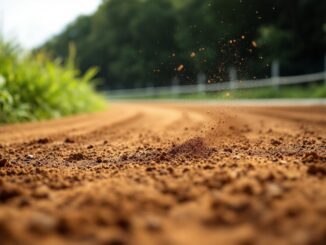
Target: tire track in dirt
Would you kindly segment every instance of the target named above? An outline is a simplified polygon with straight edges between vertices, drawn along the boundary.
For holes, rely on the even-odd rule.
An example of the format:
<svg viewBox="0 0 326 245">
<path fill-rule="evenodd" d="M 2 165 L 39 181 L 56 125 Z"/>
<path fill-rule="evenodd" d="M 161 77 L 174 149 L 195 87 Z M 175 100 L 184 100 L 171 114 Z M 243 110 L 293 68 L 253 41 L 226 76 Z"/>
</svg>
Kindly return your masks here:
<svg viewBox="0 0 326 245">
<path fill-rule="evenodd" d="M 0 127 L 0 235 L 3 244 L 216 244 L 324 244 L 326 240 L 326 154 L 325 107 L 274 107 L 194 105 L 168 104 L 137 104 L 111 104 L 109 111 L 45 122 Z"/>
</svg>

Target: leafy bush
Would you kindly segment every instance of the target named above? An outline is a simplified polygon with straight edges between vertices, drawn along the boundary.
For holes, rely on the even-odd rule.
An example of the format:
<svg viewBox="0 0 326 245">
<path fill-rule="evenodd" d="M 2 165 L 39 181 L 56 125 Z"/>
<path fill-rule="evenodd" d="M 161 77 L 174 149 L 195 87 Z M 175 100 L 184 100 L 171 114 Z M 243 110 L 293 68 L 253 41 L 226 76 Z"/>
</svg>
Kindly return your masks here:
<svg viewBox="0 0 326 245">
<path fill-rule="evenodd" d="M 74 46 L 70 44 L 70 53 L 69 58 L 65 64 L 58 60 L 52 61 L 47 54 L 43 52 L 39 52 L 35 54 L 26 54 L 15 44 L 7 42 L 0 38 L 0 123 L 7 123 L 45 119 L 53 118 L 85 112 L 92 112 L 101 109 L 105 106 L 105 102 L 103 98 L 96 94 L 92 80 L 98 70 L 94 68 L 88 70 L 82 77 L 79 72 L 75 67 L 74 60 L 76 52 Z"/>
</svg>

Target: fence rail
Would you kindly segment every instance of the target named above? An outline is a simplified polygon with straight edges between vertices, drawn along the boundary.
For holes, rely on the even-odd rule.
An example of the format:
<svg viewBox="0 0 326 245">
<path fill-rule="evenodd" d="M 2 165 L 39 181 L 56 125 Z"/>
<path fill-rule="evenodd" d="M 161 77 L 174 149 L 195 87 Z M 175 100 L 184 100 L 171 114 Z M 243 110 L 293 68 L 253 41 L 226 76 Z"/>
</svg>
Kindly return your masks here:
<svg viewBox="0 0 326 245">
<path fill-rule="evenodd" d="M 162 87 L 152 87 L 132 89 L 104 91 L 112 98 L 135 97 L 144 97 L 164 95 L 172 95 L 187 94 L 209 92 L 216 92 L 228 90 L 244 89 L 249 88 L 268 87 L 273 86 L 277 87 L 285 85 L 308 83 L 322 81 L 324 80 L 326 84 L 326 72 L 322 72 L 318 73 L 303 75 L 295 76 L 277 77 L 273 77 L 265 79 L 240 81 L 242 80 L 224 82 L 212 84 L 206 84 L 200 83 L 193 85 L 178 85 Z"/>
</svg>

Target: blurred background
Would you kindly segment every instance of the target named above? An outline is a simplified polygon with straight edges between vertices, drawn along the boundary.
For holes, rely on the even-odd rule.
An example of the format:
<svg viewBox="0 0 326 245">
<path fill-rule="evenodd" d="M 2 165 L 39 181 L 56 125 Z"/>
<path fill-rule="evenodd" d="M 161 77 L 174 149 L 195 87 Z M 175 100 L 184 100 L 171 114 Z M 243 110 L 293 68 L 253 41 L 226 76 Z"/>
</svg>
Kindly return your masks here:
<svg viewBox="0 0 326 245">
<path fill-rule="evenodd" d="M 98 76 L 104 79 L 103 87 L 111 89 L 134 88 L 145 87 L 149 85 L 158 86 L 172 85 L 173 77 L 177 76 L 181 84 L 194 84 L 197 80 L 198 74 L 202 73 L 213 83 L 229 80 L 230 67 L 234 68 L 238 78 L 243 80 L 270 77 L 272 62 L 278 60 L 280 67 L 280 75 L 286 76 L 313 73 L 323 71 L 326 48 L 326 2 L 322 0 L 294 0 L 290 1 L 274 0 L 155 0 L 108 0 L 103 2 L 96 12 L 92 15 L 79 17 L 62 32 L 39 47 L 50 51 L 55 56 L 68 57 L 68 44 L 73 41 L 78 49 L 77 62 L 83 72 L 91 66 L 98 66 L 100 70 Z"/>
<path fill-rule="evenodd" d="M 77 78 L 88 72 L 93 67 L 99 68 L 89 78 L 91 84 L 111 98 L 131 97 L 138 98 L 232 98 L 325 98 L 326 36 L 326 1 L 322 0 L 180 0 L 62 0 L 56 1 L 42 0 L 2 0 L 0 4 L 0 23 L 5 42 L 18 42 L 26 50 L 30 50 L 30 55 L 45 53 L 48 58 L 62 64 L 74 60 Z"/>
</svg>

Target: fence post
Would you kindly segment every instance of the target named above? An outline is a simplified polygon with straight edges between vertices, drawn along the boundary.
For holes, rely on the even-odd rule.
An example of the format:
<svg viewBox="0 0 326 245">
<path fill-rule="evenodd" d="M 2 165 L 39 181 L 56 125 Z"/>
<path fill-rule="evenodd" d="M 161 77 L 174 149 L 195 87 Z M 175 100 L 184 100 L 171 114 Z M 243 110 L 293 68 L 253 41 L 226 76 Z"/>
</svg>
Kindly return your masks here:
<svg viewBox="0 0 326 245">
<path fill-rule="evenodd" d="M 177 95 L 181 94 L 180 93 L 180 87 L 179 85 L 180 81 L 178 77 L 176 75 L 174 78 L 173 76 L 172 83 L 172 94 Z"/>
<path fill-rule="evenodd" d="M 324 84 L 326 87 L 326 53 L 324 56 Z"/>
<path fill-rule="evenodd" d="M 197 76 L 197 91 L 198 93 L 205 92 L 206 79 L 206 75 L 204 73 L 200 72 Z"/>
<path fill-rule="evenodd" d="M 280 81 L 280 64 L 278 60 L 274 60 L 272 63 L 272 69 L 271 73 L 272 77 L 272 81 L 274 85 L 274 88 L 279 89 Z"/>
<path fill-rule="evenodd" d="M 147 83 L 146 90 L 146 95 L 149 96 L 154 96 L 154 91 L 155 93 L 154 88 L 154 87 L 152 83 Z"/>
<path fill-rule="evenodd" d="M 230 89 L 233 90 L 237 88 L 237 72 L 235 68 L 236 67 L 230 67 L 229 70 L 229 77 Z"/>
<path fill-rule="evenodd" d="M 4 35 L 4 12 L 1 8 L 0 11 L 0 35 Z"/>
</svg>

